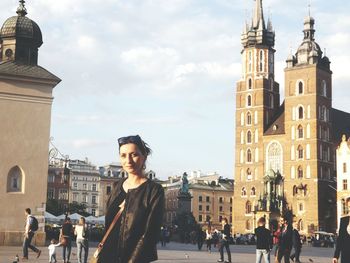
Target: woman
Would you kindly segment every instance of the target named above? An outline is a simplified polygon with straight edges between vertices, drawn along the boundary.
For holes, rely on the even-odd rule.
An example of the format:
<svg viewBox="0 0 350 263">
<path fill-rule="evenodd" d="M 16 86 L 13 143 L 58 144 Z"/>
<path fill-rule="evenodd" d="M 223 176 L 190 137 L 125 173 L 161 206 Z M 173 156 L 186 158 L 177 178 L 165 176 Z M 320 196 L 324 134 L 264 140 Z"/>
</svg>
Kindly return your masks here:
<svg viewBox="0 0 350 263">
<path fill-rule="evenodd" d="M 76 225 L 74 233 L 77 237 L 76 238 L 77 251 L 78 263 L 82 263 L 81 258 L 82 254 L 82 250 L 84 250 L 84 263 L 87 263 L 88 253 L 89 248 L 88 237 L 88 232 L 85 219 L 84 217 L 81 217 L 79 221 L 78 225 Z"/>
<path fill-rule="evenodd" d="M 60 242 L 62 243 L 63 253 L 63 257 L 64 263 L 69 263 L 71 252 L 71 239 L 73 232 L 73 227 L 72 225 L 69 217 L 66 217 L 65 221 L 61 229 L 60 234 Z"/>
<path fill-rule="evenodd" d="M 146 263 L 157 260 L 157 255 L 156 244 L 158 240 L 163 217 L 164 203 L 164 191 L 162 186 L 148 179 L 144 173 L 146 160 L 151 151 L 147 144 L 138 135 L 134 136 L 123 137 L 118 139 L 120 159 L 121 164 L 124 170 L 128 173 L 128 177 L 119 181 L 114 188 L 113 192 L 107 202 L 106 221 L 105 227 L 108 228 L 117 212 L 123 207 L 124 209 L 114 228 L 104 244 L 99 261 L 102 263 Z"/>
<path fill-rule="evenodd" d="M 206 239 L 207 249 L 209 253 L 211 253 L 211 249 L 212 239 L 213 238 L 212 234 L 211 225 L 209 224 L 206 230 Z"/>
</svg>

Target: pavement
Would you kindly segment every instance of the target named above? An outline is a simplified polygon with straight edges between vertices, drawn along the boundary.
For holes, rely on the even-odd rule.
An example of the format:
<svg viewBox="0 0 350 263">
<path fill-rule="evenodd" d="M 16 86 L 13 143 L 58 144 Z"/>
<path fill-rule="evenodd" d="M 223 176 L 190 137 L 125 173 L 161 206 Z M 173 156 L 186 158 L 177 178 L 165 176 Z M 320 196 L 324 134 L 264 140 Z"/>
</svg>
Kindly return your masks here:
<svg viewBox="0 0 350 263">
<path fill-rule="evenodd" d="M 214 247 L 211 253 L 207 252 L 204 245 L 201 251 L 199 251 L 196 245 L 171 242 L 164 247 L 158 246 L 158 255 L 159 259 L 156 263 L 170 263 L 174 262 L 185 263 L 195 262 L 202 263 L 215 263 L 219 258 L 219 251 Z M 319 248 L 307 246 L 302 247 L 301 260 L 302 263 L 307 263 L 311 262 L 318 263 L 330 263 L 332 259 L 334 248 Z M 231 245 L 230 248 L 232 255 L 232 263 L 255 263 L 255 246 L 249 245 Z M 22 247 L 0 247 L 0 263 L 12 263 L 15 259 L 17 253 L 21 260 L 22 254 Z M 38 263 L 49 262 L 48 257 L 48 251 L 47 247 L 40 247 L 42 253 L 40 257 L 36 260 L 36 254 L 30 250 L 29 255 L 29 260 L 24 261 L 30 263 Z M 77 262 L 76 251 L 76 247 L 73 247 L 70 262 L 75 263 Z M 62 249 L 57 247 L 57 257 L 58 263 L 63 263 L 62 256 Z M 90 244 L 89 255 L 92 255 L 96 248 L 96 244 Z M 274 258 L 271 254 L 271 262 L 274 262 Z M 227 259 L 226 254 L 225 255 L 225 259 Z"/>
</svg>

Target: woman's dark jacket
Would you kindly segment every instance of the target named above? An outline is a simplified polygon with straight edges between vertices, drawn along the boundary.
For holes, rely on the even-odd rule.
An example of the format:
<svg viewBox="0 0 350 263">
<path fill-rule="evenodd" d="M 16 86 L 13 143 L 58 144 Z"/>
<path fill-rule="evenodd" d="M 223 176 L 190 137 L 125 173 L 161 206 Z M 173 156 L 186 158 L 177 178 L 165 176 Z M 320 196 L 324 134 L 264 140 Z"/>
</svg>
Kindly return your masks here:
<svg viewBox="0 0 350 263">
<path fill-rule="evenodd" d="M 163 217 L 164 205 L 164 191 L 162 186 L 150 180 L 148 180 L 135 189 L 130 189 L 126 194 L 122 187 L 125 179 L 118 182 L 107 202 L 107 208 L 105 222 L 105 226 L 106 232 L 114 217 L 119 210 L 119 206 L 125 198 L 125 207 L 123 212 L 117 223 L 103 247 L 99 261 L 100 263 L 145 263 L 157 260 L 157 255 L 156 244 L 158 240 Z"/>
<path fill-rule="evenodd" d="M 350 236 L 348 232 L 347 231 L 347 225 L 348 227 L 350 217 L 349 216 L 341 217 L 339 231 L 339 235 L 337 239 L 335 252 L 334 253 L 334 258 L 339 258 L 340 254 L 341 256 L 341 262 L 344 263 L 349 263 L 350 261 L 350 251 L 349 247 L 350 241 Z"/>
</svg>

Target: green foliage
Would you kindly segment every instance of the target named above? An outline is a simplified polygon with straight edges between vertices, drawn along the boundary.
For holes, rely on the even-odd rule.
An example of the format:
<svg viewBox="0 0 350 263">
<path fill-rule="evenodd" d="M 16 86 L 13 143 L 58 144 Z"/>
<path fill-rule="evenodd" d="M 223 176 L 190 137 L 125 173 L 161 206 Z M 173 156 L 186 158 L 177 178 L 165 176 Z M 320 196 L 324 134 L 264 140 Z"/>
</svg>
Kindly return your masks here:
<svg viewBox="0 0 350 263">
<path fill-rule="evenodd" d="M 63 208 L 59 201 L 54 199 L 48 199 L 46 203 L 46 211 L 56 216 L 63 214 Z"/>
<path fill-rule="evenodd" d="M 74 202 L 69 204 L 68 212 L 71 214 L 77 213 L 85 217 L 89 216 L 90 214 L 86 212 L 86 205 L 81 203 Z"/>
</svg>

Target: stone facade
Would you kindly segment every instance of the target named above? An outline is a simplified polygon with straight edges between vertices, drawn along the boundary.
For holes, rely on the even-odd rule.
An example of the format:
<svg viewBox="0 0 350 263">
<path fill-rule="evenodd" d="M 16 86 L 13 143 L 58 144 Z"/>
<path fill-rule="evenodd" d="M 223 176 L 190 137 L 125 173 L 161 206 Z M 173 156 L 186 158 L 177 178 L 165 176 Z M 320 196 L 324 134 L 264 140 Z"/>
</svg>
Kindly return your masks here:
<svg viewBox="0 0 350 263">
<path fill-rule="evenodd" d="M 280 104 L 279 84 L 274 81 L 274 32 L 271 21 L 265 22 L 263 14 L 262 0 L 257 0 L 251 25 L 246 24 L 241 38 L 243 47 L 242 56 L 242 78 L 237 82 L 236 101 L 236 133 L 235 186 L 233 220 L 234 232 L 244 233 L 254 231 L 259 214 L 268 218 L 270 224 L 276 224 L 279 216 L 287 210 L 292 210 L 301 233 L 307 235 L 317 230 L 335 231 L 336 212 L 333 205 L 335 201 L 335 150 L 337 137 L 339 133 L 350 128 L 342 125 L 342 120 L 350 120 L 350 115 L 332 108 L 332 73 L 329 60 L 322 52 L 315 40 L 314 18 L 307 16 L 304 21 L 304 38 L 295 55 L 291 55 L 286 59 L 285 78 L 285 100 Z"/>
</svg>

